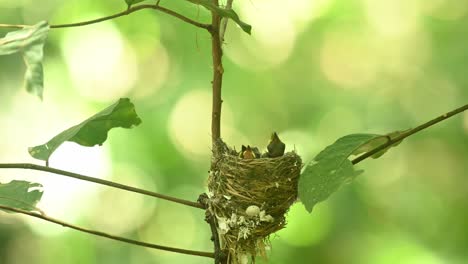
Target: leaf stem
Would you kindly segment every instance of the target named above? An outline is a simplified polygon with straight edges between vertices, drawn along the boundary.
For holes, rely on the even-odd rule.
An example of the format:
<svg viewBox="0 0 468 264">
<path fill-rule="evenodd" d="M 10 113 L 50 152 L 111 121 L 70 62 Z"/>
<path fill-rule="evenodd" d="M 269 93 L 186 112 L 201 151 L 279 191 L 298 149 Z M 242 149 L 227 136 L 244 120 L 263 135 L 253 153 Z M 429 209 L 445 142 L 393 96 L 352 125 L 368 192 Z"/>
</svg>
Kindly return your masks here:
<svg viewBox="0 0 468 264">
<path fill-rule="evenodd" d="M 434 125 L 455 115 L 463 112 L 468 109 L 468 104 L 460 107 L 454 110 L 444 114 L 425 123 L 419 126 L 404 133 L 399 136 L 389 140 L 385 143 L 379 146 L 352 160 L 352 164 L 356 164 L 375 154 L 384 149 L 410 136 L 427 128 Z"/>
<path fill-rule="evenodd" d="M 20 29 L 28 27 L 30 27 L 29 25 L 15 24 L 0 24 L 0 28 L 9 28 Z"/>
<path fill-rule="evenodd" d="M 190 250 L 170 247 L 149 243 L 117 236 L 98 231 L 88 229 L 70 224 L 63 221 L 46 216 L 46 215 L 15 208 L 6 206 L 0 205 L 0 209 L 23 214 L 40 219 L 66 227 L 86 233 L 102 237 L 127 243 L 144 247 L 156 249 L 178 253 L 211 258 L 214 258 L 214 253 Z"/>
<path fill-rule="evenodd" d="M 26 163 L 8 163 L 4 164 L 0 164 L 0 169 L 28 169 L 32 170 L 43 171 L 55 174 L 69 177 L 85 181 L 87 181 L 127 191 L 141 194 L 158 198 L 192 207 L 197 208 L 204 209 L 203 205 L 199 203 L 173 197 L 137 188 L 121 184 L 114 182 L 92 177 L 87 176 L 71 172 L 53 168 L 34 164 Z"/>
<path fill-rule="evenodd" d="M 229 19 L 226 17 L 221 20 L 220 31 L 220 40 L 223 44 L 224 41 L 224 38 L 227 27 L 227 26 Z M 225 9 L 228 10 L 232 9 L 233 0 L 227 0 L 226 4 Z"/>
</svg>

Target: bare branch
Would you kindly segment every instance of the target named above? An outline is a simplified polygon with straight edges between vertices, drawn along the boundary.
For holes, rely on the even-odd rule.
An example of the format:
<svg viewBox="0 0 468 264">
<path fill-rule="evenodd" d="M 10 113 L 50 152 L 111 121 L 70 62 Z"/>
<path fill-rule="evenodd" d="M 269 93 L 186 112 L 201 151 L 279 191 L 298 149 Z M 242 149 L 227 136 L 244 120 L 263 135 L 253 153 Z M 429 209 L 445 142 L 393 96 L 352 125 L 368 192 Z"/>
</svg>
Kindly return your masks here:
<svg viewBox="0 0 468 264">
<path fill-rule="evenodd" d="M 43 214 L 36 213 L 23 210 L 11 207 L 0 205 L 0 209 L 23 214 L 31 216 L 37 218 L 66 227 L 86 233 L 102 237 L 127 243 L 144 247 L 156 249 L 178 253 L 211 258 L 214 258 L 214 253 L 182 249 L 153 244 L 140 241 L 117 236 L 98 231 L 88 229 L 70 224 L 47 216 Z"/>
<path fill-rule="evenodd" d="M 146 9 L 150 9 L 157 10 L 177 18 L 185 22 L 195 26 L 201 28 L 211 31 L 211 25 L 198 22 L 176 12 L 161 6 L 158 3 L 154 5 L 138 5 L 130 8 L 124 11 L 108 16 L 92 20 L 74 23 L 64 24 L 55 24 L 50 25 L 50 28 L 64 28 L 84 26 L 101 22 L 113 19 L 127 15 L 140 10 Z M 21 29 L 22 28 L 28 27 L 31 25 L 13 24 L 0 24 L 0 28 L 17 28 Z"/>
<path fill-rule="evenodd" d="M 223 75 L 224 71 L 222 61 L 222 57 L 223 53 L 222 48 L 222 43 L 220 36 L 221 17 L 216 12 L 212 11 L 211 14 L 212 20 L 210 34 L 211 32 L 212 46 L 213 76 L 212 83 L 212 121 L 211 125 L 212 139 L 212 147 L 214 151 L 216 149 L 216 142 L 221 138 L 221 116 L 222 98 L 221 96 Z M 214 256 L 215 260 L 215 264 L 223 264 L 227 263 L 227 258 L 225 258 L 219 239 L 219 235 L 217 229 L 217 224 L 216 217 L 207 208 L 205 220 L 209 223 L 211 229 L 215 252 Z M 211 0 L 215 6 L 219 6 L 219 0 Z M 214 159 L 212 159 L 211 170 L 215 169 Z M 206 200 L 201 202 L 208 208 Z M 202 197 L 199 202 L 204 199 Z"/>
<path fill-rule="evenodd" d="M 222 63 L 222 55 L 223 55 L 219 33 L 220 29 L 221 18 L 216 12 L 212 11 L 212 22 L 211 27 L 212 49 L 213 69 L 212 92 L 212 124 L 211 129 L 213 150 L 215 146 L 215 142 L 221 137 L 221 130 L 220 126 L 221 120 L 221 112 L 222 100 L 221 96 L 222 80 L 224 71 Z M 215 5 L 219 6 L 218 0 L 213 0 Z"/>
<path fill-rule="evenodd" d="M 463 112 L 468 109 L 468 104 L 465 105 L 431 120 L 415 128 L 408 131 L 393 139 L 388 140 L 385 144 L 383 144 L 368 152 L 352 160 L 352 164 L 356 164 L 371 156 L 388 147 L 416 133 L 436 124 L 451 117 L 455 115 Z"/>
<path fill-rule="evenodd" d="M 127 15 L 134 12 L 145 9 L 151 9 L 158 10 L 162 12 L 177 18 L 185 22 L 193 25 L 197 27 L 202 28 L 209 30 L 211 25 L 198 22 L 176 12 L 161 6 L 158 3 L 154 5 L 139 5 L 131 7 L 126 10 L 116 14 L 96 19 L 88 21 L 80 22 L 76 23 L 64 24 L 51 25 L 50 28 L 57 28 L 76 27 L 88 25 L 101 22 L 112 19 Z"/>
<path fill-rule="evenodd" d="M 145 190 L 125 185 L 114 182 L 92 177 L 87 176 L 67 171 L 57 169 L 49 167 L 39 165 L 27 163 L 7 163 L 5 164 L 0 164 L 0 169 L 27 169 L 41 171 L 49 172 L 55 174 L 69 177 L 85 181 L 87 181 L 116 188 L 127 191 L 141 194 L 158 198 L 177 203 L 197 208 L 204 209 L 204 206 L 197 202 L 194 202 L 177 198 Z"/>
</svg>

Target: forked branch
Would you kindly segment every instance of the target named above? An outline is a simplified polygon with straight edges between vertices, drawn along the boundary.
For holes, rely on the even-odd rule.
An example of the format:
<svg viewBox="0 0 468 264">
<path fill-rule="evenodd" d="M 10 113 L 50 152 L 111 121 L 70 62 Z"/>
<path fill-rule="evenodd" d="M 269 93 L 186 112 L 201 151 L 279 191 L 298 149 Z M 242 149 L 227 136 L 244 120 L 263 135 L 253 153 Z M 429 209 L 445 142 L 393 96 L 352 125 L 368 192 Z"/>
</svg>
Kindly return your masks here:
<svg viewBox="0 0 468 264">
<path fill-rule="evenodd" d="M 64 24 L 51 24 L 49 28 L 64 28 L 77 27 L 84 26 L 101 22 L 109 20 L 128 15 L 128 14 L 145 9 L 150 9 L 157 10 L 179 19 L 187 23 L 206 30 L 210 31 L 211 25 L 207 24 L 201 23 L 185 16 L 174 11 L 161 6 L 157 3 L 158 4 L 151 5 L 147 4 L 134 6 L 129 8 L 124 11 L 111 15 L 104 17 L 86 21 L 74 23 Z M 27 27 L 30 25 L 8 24 L 0 24 L 0 28 L 22 28 Z"/>
</svg>

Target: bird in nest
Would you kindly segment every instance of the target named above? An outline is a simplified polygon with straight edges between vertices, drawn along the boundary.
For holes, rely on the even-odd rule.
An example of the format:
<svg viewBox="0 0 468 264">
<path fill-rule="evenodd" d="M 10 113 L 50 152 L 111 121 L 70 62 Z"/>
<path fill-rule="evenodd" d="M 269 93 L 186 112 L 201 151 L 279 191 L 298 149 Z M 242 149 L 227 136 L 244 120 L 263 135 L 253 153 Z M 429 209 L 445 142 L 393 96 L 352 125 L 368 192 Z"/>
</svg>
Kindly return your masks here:
<svg viewBox="0 0 468 264">
<path fill-rule="evenodd" d="M 258 148 L 256 147 L 250 147 L 250 145 L 244 146 L 246 145 L 242 145 L 241 152 L 239 153 L 239 157 L 245 159 L 252 159 L 259 158 L 260 156 L 260 152 Z"/>
<path fill-rule="evenodd" d="M 271 158 L 279 157 L 284 155 L 285 149 L 285 145 L 279 138 L 277 133 L 275 131 L 273 134 L 272 132 L 271 138 L 267 147 L 267 151 L 263 156 Z"/>
</svg>

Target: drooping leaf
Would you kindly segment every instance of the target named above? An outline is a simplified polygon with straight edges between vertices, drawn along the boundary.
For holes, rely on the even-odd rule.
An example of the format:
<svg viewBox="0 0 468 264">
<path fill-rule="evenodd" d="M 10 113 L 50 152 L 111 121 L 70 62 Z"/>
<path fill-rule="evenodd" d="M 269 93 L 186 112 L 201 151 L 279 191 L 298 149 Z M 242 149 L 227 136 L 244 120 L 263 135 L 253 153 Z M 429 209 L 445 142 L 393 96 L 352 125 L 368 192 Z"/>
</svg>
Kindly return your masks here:
<svg viewBox="0 0 468 264">
<path fill-rule="evenodd" d="M 412 129 L 408 129 L 406 130 L 400 131 L 396 131 L 389 133 L 385 135 L 379 136 L 371 140 L 365 144 L 361 146 L 352 153 L 354 155 L 358 155 L 363 153 L 368 152 L 394 139 L 411 130 Z M 380 151 L 371 156 L 372 158 L 376 159 L 380 157 L 384 154 L 391 148 L 399 145 L 402 141 L 403 140 L 400 140 Z"/>
<path fill-rule="evenodd" d="M 240 19 L 237 13 L 231 9 L 225 9 L 217 6 L 210 0 L 187 0 L 195 4 L 197 4 L 201 5 L 207 9 L 218 14 L 219 16 L 229 18 L 233 20 L 235 22 L 241 27 L 243 31 L 249 34 L 251 34 L 251 25 L 248 24 L 240 20 Z"/>
<path fill-rule="evenodd" d="M 9 32 L 5 37 L 0 39 L 0 55 L 6 55 L 16 53 L 21 53 L 24 59 L 26 65 L 25 84 L 27 91 L 38 96 L 42 99 L 43 89 L 43 68 L 42 64 L 43 56 L 43 47 L 49 30 L 49 26 L 47 22 L 43 21 L 31 27 L 26 27 L 20 30 Z"/>
<path fill-rule="evenodd" d="M 103 144 L 106 139 L 109 130 L 115 127 L 131 128 L 140 124 L 141 120 L 136 113 L 135 108 L 128 98 L 122 98 L 117 102 L 77 125 L 73 126 L 57 135 L 45 144 L 29 148 L 29 152 L 32 157 L 42 160 L 47 161 L 52 154 L 60 145 L 66 141 L 75 142 L 83 146 L 91 146 Z"/>
<path fill-rule="evenodd" d="M 362 145 L 379 136 L 374 134 L 353 134 L 342 137 L 319 153 L 305 168 L 300 177 L 298 191 L 299 197 L 307 210 L 311 212 L 315 204 L 325 200 L 344 183 L 350 181 L 363 171 L 356 171 L 348 157 Z"/>
<path fill-rule="evenodd" d="M 0 205 L 6 206 L 29 211 L 39 211 L 36 209 L 36 205 L 40 200 L 43 194 L 42 185 L 38 183 L 34 183 L 26 181 L 19 181 L 15 180 L 5 184 L 0 183 Z"/>
</svg>

